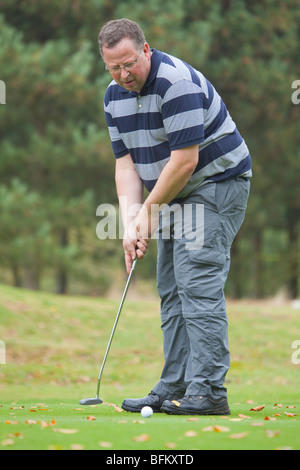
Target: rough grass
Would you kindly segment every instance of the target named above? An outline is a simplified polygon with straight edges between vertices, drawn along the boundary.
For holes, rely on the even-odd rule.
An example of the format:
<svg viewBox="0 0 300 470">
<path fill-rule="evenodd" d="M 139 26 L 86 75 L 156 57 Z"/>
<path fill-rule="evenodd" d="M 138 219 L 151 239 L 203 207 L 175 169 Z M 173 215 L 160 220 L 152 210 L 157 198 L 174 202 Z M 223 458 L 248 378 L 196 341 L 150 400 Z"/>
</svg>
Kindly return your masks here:
<svg viewBox="0 0 300 470">
<path fill-rule="evenodd" d="M 82 407 L 78 403 L 81 398 L 95 396 L 99 370 L 120 300 L 57 296 L 0 286 L 0 338 L 6 345 L 6 364 L 0 366 L 0 450 L 29 449 L 46 449 L 159 450 L 169 451 L 211 449 L 299 449 L 300 400 L 299 395 L 300 378 L 299 365 L 292 362 L 292 343 L 300 338 L 299 312 L 288 303 L 241 301 L 227 301 L 230 330 L 231 367 L 227 380 L 231 417 L 181 417 L 156 414 L 151 419 L 143 419 L 140 415 L 118 411 L 124 397 L 137 397 L 146 395 L 157 381 L 163 364 L 158 300 L 150 301 L 134 300 L 134 291 L 125 303 L 102 379 L 100 394 L 105 403 L 96 407 Z M 260 405 L 266 405 L 261 411 L 249 411 Z"/>
</svg>

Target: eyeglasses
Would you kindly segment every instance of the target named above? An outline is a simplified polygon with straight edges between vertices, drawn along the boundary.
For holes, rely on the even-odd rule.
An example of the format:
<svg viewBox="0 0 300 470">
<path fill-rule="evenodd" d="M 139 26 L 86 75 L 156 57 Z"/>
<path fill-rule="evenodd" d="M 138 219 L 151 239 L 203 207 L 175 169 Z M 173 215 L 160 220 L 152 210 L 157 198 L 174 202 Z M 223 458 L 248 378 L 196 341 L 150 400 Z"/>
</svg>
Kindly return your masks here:
<svg viewBox="0 0 300 470">
<path fill-rule="evenodd" d="M 110 67 L 105 66 L 105 70 L 110 72 L 115 73 L 120 72 L 123 67 L 126 71 L 129 71 L 136 65 L 140 58 L 141 52 L 138 57 L 135 61 L 123 64 Z"/>
</svg>

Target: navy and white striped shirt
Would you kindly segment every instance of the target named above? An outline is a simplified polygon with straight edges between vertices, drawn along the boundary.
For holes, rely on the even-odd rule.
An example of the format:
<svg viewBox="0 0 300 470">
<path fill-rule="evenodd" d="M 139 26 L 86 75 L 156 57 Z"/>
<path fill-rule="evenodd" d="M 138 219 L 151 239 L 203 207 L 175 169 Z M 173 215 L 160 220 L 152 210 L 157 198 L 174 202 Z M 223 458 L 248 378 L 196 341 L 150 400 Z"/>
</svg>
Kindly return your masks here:
<svg viewBox="0 0 300 470">
<path fill-rule="evenodd" d="M 117 158 L 130 154 L 139 175 L 148 191 L 152 190 L 162 170 L 169 159 L 171 151 L 199 144 L 199 162 L 190 180 L 177 197 L 184 197 L 207 181 L 221 181 L 238 176 L 251 177 L 251 159 L 249 151 L 234 122 L 228 112 L 224 103 L 210 82 L 198 71 L 179 59 L 154 49 L 151 59 L 151 69 L 147 80 L 140 94 L 128 91 L 112 81 L 107 89 L 104 100 L 105 114 L 114 153 Z"/>
</svg>

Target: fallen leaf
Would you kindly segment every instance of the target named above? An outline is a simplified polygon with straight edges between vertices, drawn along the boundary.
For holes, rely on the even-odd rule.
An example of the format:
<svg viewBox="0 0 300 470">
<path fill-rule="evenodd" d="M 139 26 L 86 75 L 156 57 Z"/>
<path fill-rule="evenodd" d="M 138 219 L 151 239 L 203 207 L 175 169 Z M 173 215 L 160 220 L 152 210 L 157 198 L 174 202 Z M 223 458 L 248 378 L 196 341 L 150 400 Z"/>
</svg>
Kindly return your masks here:
<svg viewBox="0 0 300 470">
<path fill-rule="evenodd" d="M 54 428 L 53 431 L 56 432 L 62 433 L 65 434 L 74 434 L 78 432 L 78 430 L 76 429 L 68 429 L 58 428 Z"/>
<path fill-rule="evenodd" d="M 213 430 L 216 432 L 227 432 L 231 429 L 227 428 L 229 427 L 221 426 L 216 425 L 218 426 L 213 426 Z"/>
<path fill-rule="evenodd" d="M 271 430 L 266 430 L 265 433 L 268 438 L 273 438 L 279 435 L 280 433 L 280 431 L 279 430 L 275 431 Z"/>
<path fill-rule="evenodd" d="M 46 422 L 47 421 L 42 421 L 41 423 L 41 427 L 44 428 L 50 427 L 51 426 L 50 423 Z"/>
<path fill-rule="evenodd" d="M 169 448 L 170 449 L 174 449 L 176 448 L 176 444 L 172 442 L 168 442 L 170 443 L 165 443 L 165 447 Z"/>
<path fill-rule="evenodd" d="M 251 426 L 255 426 L 259 427 L 260 426 L 264 426 L 264 423 L 263 422 L 259 422 L 257 423 L 251 423 Z"/>
<path fill-rule="evenodd" d="M 143 442 L 148 441 L 150 440 L 150 436 L 147 434 L 141 434 L 140 436 L 136 436 L 132 438 L 134 440 L 132 441 L 139 442 Z"/>
<path fill-rule="evenodd" d="M 184 432 L 186 433 L 184 435 L 187 437 L 194 437 L 198 436 L 198 433 L 194 431 L 191 430 L 191 431 Z"/>
<path fill-rule="evenodd" d="M 265 408 L 265 404 L 258 406 L 250 409 L 250 411 L 260 411 L 264 409 Z"/>
<path fill-rule="evenodd" d="M 284 414 L 290 417 L 297 416 L 297 414 L 292 413 L 284 412 Z"/>
<path fill-rule="evenodd" d="M 42 421 L 41 423 L 41 427 L 44 428 L 50 427 L 56 425 L 56 421 L 55 420 L 51 420 L 51 422 Z"/>
<path fill-rule="evenodd" d="M 14 441 L 11 439 L 6 439 L 2 441 L 1 444 L 4 447 L 14 445 Z"/>
<path fill-rule="evenodd" d="M 242 418 L 233 418 L 229 419 L 229 421 L 236 422 L 242 421 Z"/>
<path fill-rule="evenodd" d="M 263 419 L 267 421 L 269 420 L 272 421 L 276 421 L 276 418 L 275 417 L 271 417 L 267 416 Z"/>
<path fill-rule="evenodd" d="M 241 418 L 246 419 L 250 419 L 252 418 L 246 415 L 240 414 L 238 416 Z"/>
<path fill-rule="evenodd" d="M 12 421 L 8 420 L 4 422 L 6 423 L 4 424 L 18 424 L 18 422 L 16 421 Z"/>
<path fill-rule="evenodd" d="M 29 419 L 25 421 L 25 424 L 39 424 L 39 421 L 36 421 L 34 420 Z"/>
<path fill-rule="evenodd" d="M 203 428 L 202 431 L 205 432 L 209 432 L 214 430 L 213 427 L 214 426 L 210 426 Z"/>
<path fill-rule="evenodd" d="M 93 416 L 89 416 L 88 415 L 87 420 L 95 420 L 97 419 Z"/>
<path fill-rule="evenodd" d="M 110 403 L 109 406 L 112 406 L 115 410 L 117 412 L 124 412 L 124 410 L 122 409 L 117 405 Z"/>
<path fill-rule="evenodd" d="M 274 449 L 274 450 L 289 451 L 294 449 L 292 447 L 285 446 L 283 447 L 279 447 Z"/>
<path fill-rule="evenodd" d="M 114 445 L 110 442 L 106 441 L 101 441 L 100 440 L 99 445 L 104 448 L 109 448 L 113 446 Z"/>
<path fill-rule="evenodd" d="M 71 446 L 71 450 L 82 450 L 85 448 L 80 444 L 72 444 Z"/>
<path fill-rule="evenodd" d="M 291 408 L 295 408 L 297 407 L 293 405 L 291 406 L 286 406 L 286 408 L 293 409 Z"/>
<path fill-rule="evenodd" d="M 189 418 L 188 417 L 187 421 L 194 421 L 198 422 L 199 420 L 199 418 L 193 417 Z"/>
<path fill-rule="evenodd" d="M 274 407 L 282 408 L 284 406 L 281 404 L 274 404 Z"/>
<path fill-rule="evenodd" d="M 232 434 L 230 435 L 229 438 L 234 439 L 241 439 L 247 436 L 249 434 L 246 432 L 240 432 L 242 433 Z"/>
<path fill-rule="evenodd" d="M 177 401 L 177 400 L 173 400 L 171 401 L 175 406 L 180 407 L 180 402 Z"/>
</svg>

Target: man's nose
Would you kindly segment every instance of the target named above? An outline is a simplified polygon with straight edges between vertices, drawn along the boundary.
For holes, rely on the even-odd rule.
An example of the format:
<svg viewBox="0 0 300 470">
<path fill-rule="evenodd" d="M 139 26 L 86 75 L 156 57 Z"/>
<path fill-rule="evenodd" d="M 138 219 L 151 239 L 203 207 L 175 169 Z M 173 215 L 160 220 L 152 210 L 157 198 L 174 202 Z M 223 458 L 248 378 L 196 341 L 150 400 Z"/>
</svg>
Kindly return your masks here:
<svg viewBox="0 0 300 470">
<path fill-rule="evenodd" d="M 129 73 L 123 66 L 121 69 L 121 78 L 126 78 L 129 74 Z"/>
</svg>

